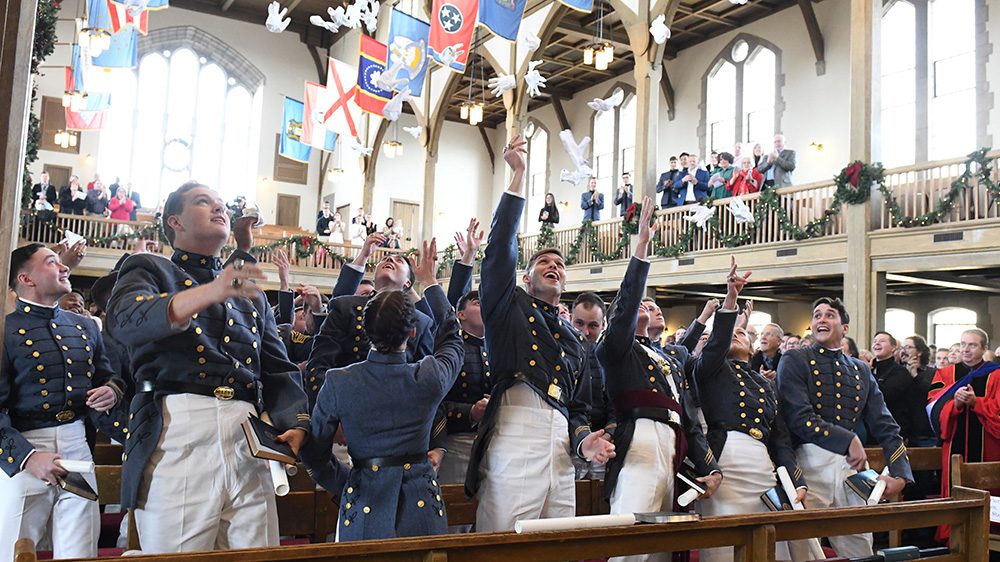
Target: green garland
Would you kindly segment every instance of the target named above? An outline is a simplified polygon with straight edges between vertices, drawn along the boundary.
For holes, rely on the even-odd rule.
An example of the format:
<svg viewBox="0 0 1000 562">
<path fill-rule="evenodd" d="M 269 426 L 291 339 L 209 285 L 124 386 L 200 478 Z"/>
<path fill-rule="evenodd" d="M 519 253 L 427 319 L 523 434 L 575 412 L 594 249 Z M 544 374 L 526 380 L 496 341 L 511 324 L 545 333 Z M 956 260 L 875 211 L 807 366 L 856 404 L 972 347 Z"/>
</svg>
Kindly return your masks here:
<svg viewBox="0 0 1000 562">
<path fill-rule="evenodd" d="M 554 228 L 552 223 L 544 222 L 539 233 L 536 245 L 536 251 L 544 248 L 553 247 L 555 244 Z"/>
<path fill-rule="evenodd" d="M 34 108 L 37 99 L 38 79 L 41 64 L 54 50 L 56 39 L 56 25 L 61 5 L 61 0 L 39 0 L 37 7 L 30 72 L 32 83 L 30 107 Z M 22 207 L 30 207 L 33 202 L 31 198 L 31 179 L 29 169 L 30 165 L 36 161 L 41 140 L 40 120 L 32 108 L 29 116 L 25 154 L 25 160 L 22 181 Z"/>
</svg>

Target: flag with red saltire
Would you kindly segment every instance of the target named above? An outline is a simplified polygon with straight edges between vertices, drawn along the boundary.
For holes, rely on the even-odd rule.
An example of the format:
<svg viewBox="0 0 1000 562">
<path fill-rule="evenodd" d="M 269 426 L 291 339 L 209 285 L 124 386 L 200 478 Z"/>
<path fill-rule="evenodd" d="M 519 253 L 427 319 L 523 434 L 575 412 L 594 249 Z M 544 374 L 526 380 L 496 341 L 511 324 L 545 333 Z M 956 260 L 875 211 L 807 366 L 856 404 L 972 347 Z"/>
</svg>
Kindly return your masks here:
<svg viewBox="0 0 1000 562">
<path fill-rule="evenodd" d="M 326 82 L 326 88 L 330 103 L 325 112 L 323 122 L 328 129 L 338 134 L 358 137 L 357 124 L 360 118 L 360 109 L 355 101 L 357 93 L 356 86 L 357 70 L 349 64 L 332 58 L 328 58 L 328 72 Z"/>
</svg>

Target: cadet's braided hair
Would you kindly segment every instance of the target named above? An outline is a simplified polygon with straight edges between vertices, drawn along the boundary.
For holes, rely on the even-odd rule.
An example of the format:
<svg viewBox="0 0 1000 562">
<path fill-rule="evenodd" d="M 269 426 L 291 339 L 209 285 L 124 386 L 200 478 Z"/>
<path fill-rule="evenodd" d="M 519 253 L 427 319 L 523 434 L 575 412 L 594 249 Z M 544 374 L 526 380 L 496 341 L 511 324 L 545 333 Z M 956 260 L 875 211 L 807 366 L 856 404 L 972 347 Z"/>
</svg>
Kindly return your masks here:
<svg viewBox="0 0 1000 562">
<path fill-rule="evenodd" d="M 414 306 L 403 291 L 380 291 L 376 296 L 369 300 L 363 312 L 365 330 L 372 346 L 379 352 L 387 353 L 396 351 L 408 340 L 411 330 L 416 326 L 416 311 Z"/>
</svg>

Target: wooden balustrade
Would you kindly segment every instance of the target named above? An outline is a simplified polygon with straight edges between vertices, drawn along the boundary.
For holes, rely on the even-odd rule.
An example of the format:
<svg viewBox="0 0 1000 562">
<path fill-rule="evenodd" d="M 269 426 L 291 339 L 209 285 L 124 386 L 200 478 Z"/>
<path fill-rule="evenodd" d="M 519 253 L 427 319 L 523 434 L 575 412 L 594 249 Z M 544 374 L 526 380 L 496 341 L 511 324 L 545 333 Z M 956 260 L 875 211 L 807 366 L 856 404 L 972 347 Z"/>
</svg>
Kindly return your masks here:
<svg viewBox="0 0 1000 562">
<path fill-rule="evenodd" d="M 890 169 L 885 172 L 886 185 L 891 189 L 904 215 L 914 217 L 935 210 L 955 179 L 964 172 L 965 157 Z M 23 210 L 21 228 L 21 240 L 53 244 L 62 239 L 64 229 L 92 238 L 107 237 L 125 230 L 137 230 L 150 225 L 148 221 L 116 221 L 93 216 L 57 215 L 53 222 L 44 222 Z M 828 180 L 777 190 L 778 204 L 789 221 L 800 228 L 824 216 L 834 199 L 835 185 Z M 988 192 L 972 177 L 971 184 L 973 188 L 962 193 L 952 210 L 942 220 L 946 223 L 1000 219 L 1000 206 L 990 201 Z M 621 218 L 595 222 L 595 244 L 586 236 L 581 243 L 574 263 L 583 265 L 598 262 L 600 256 L 612 253 L 623 236 Z M 679 242 L 692 225 L 685 219 L 695 207 L 690 205 L 661 210 L 654 235 L 659 244 L 670 246 Z M 781 227 L 778 213 L 773 211 L 764 215 L 749 237 L 748 245 L 758 245 L 795 242 L 794 236 Z M 293 267 L 337 271 L 343 266 L 342 260 L 325 251 L 318 251 L 313 256 L 299 257 L 293 243 L 286 248 Z M 714 201 L 719 233 L 725 236 L 741 235 L 751 231 L 750 225 L 738 223 L 728 208 L 729 198 Z M 901 228 L 892 225 L 887 205 L 882 194 L 876 190 L 872 193 L 871 231 Z M 684 249 L 685 253 L 725 249 L 719 237 L 707 230 L 697 230 Z M 554 229 L 552 245 L 567 255 L 579 236 L 580 226 Z M 821 234 L 825 236 L 846 234 L 844 217 L 838 214 L 828 222 Z M 526 258 L 538 248 L 539 233 L 520 236 L 520 250 Z M 993 182 L 1000 182 L 1000 150 L 987 153 Z M 273 228 L 255 232 L 255 244 L 269 244 L 281 239 Z M 352 260 L 362 248 L 349 244 L 335 246 L 335 252 Z M 760 193 L 741 197 L 752 213 L 760 203 Z M 98 247 L 128 250 L 132 244 L 113 240 Z M 379 248 L 371 259 L 377 260 L 386 254 L 401 251 Z M 449 276 L 451 264 L 444 264 L 443 277 Z M 621 257 L 628 258 L 632 248 L 626 247 Z M 264 254 L 259 261 L 266 263 L 272 259 Z"/>
</svg>

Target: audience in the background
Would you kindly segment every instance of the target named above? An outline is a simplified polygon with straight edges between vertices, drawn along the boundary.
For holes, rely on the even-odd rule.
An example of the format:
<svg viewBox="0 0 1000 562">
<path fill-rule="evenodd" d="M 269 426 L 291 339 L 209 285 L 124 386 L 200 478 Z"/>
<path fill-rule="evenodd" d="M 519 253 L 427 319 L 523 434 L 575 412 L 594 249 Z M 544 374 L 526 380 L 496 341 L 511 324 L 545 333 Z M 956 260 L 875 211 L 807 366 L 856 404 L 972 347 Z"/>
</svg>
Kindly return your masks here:
<svg viewBox="0 0 1000 562">
<path fill-rule="evenodd" d="M 633 200 L 633 187 L 630 173 L 624 173 L 620 184 L 618 188 L 614 202 L 618 207 L 620 217 L 624 217 Z"/>
<path fill-rule="evenodd" d="M 544 205 L 539 213 L 539 222 L 553 226 L 559 223 L 559 212 L 553 194 L 550 192 L 545 194 Z"/>
<path fill-rule="evenodd" d="M 595 222 L 600 220 L 600 212 L 604 207 L 604 195 L 597 191 L 597 177 L 592 177 L 589 179 L 588 190 L 581 194 L 580 199 L 580 205 L 583 212 L 583 222 Z"/>
</svg>

